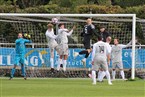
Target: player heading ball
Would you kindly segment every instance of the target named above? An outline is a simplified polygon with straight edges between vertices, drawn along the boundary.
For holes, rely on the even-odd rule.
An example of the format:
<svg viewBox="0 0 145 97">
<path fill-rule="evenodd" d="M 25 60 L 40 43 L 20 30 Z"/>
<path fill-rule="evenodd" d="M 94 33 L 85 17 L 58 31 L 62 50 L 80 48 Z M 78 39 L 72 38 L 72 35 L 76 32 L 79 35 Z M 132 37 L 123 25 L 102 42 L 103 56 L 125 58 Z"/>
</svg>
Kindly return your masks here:
<svg viewBox="0 0 145 97">
<path fill-rule="evenodd" d="M 91 20 L 90 18 L 86 20 L 86 25 L 85 25 L 82 33 L 81 34 L 82 38 L 83 36 L 83 42 L 85 50 L 80 51 L 79 53 L 77 52 L 74 53 L 74 57 L 78 57 L 76 56 L 81 55 L 85 54 L 85 58 L 83 59 L 82 60 L 84 66 L 86 66 L 86 60 L 88 57 L 92 49 L 91 50 L 91 45 L 90 41 L 92 37 L 93 34 L 95 34 L 95 27 L 92 23 L 92 18 Z"/>
</svg>

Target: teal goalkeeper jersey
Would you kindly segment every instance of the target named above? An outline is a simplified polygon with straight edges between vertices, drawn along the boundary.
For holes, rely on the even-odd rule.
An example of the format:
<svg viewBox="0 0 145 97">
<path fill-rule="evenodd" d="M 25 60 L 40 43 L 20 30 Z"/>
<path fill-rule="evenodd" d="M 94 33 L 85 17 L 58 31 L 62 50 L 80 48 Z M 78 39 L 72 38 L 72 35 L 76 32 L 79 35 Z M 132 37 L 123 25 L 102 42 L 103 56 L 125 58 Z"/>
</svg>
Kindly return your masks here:
<svg viewBox="0 0 145 97">
<path fill-rule="evenodd" d="M 18 54 L 25 54 L 26 46 L 25 48 L 25 43 L 29 43 L 33 42 L 27 39 L 21 38 L 17 39 L 15 42 L 16 46 L 15 50 L 17 55 Z"/>
</svg>

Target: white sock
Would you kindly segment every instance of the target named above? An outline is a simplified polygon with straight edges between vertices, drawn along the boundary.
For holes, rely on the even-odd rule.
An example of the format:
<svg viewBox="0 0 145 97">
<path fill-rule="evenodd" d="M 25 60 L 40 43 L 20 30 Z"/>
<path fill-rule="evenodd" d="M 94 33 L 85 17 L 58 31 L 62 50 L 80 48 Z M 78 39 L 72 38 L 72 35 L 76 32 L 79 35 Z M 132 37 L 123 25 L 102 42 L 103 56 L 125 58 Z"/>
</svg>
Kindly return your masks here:
<svg viewBox="0 0 145 97">
<path fill-rule="evenodd" d="M 98 72 L 98 80 L 101 81 L 101 75 L 102 71 L 100 69 Z"/>
<path fill-rule="evenodd" d="M 86 58 L 85 58 L 81 60 L 85 61 L 83 62 L 86 62 Z"/>
<path fill-rule="evenodd" d="M 116 72 L 114 69 L 112 72 L 112 79 L 115 80 Z"/>
<path fill-rule="evenodd" d="M 125 79 L 124 71 L 122 70 L 121 69 L 120 74 L 123 80 L 124 79 Z"/>
<path fill-rule="evenodd" d="M 59 61 L 57 67 L 58 72 L 60 69 L 60 64 L 62 64 L 62 59 L 59 59 Z"/>
<path fill-rule="evenodd" d="M 96 84 L 96 71 L 92 71 L 92 76 L 93 84 Z"/>
<path fill-rule="evenodd" d="M 100 81 L 102 81 L 106 74 L 105 71 L 102 71 L 100 79 Z"/>
<path fill-rule="evenodd" d="M 108 83 L 111 83 L 110 74 L 108 70 L 104 73 L 106 73 L 106 76 L 108 80 Z"/>
<path fill-rule="evenodd" d="M 63 60 L 63 70 L 66 71 L 67 60 Z"/>
<path fill-rule="evenodd" d="M 75 52 L 75 56 L 78 56 L 80 54 L 77 52 Z"/>
<path fill-rule="evenodd" d="M 54 68 L 54 62 L 53 58 L 50 58 L 51 69 L 52 68 Z"/>
</svg>

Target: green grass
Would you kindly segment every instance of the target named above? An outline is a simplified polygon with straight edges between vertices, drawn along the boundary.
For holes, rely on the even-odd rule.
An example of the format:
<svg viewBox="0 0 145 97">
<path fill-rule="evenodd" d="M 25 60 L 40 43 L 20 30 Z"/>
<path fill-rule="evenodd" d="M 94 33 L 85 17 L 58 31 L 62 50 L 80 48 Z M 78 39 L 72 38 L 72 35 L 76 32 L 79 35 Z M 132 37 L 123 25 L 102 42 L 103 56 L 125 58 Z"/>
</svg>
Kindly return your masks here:
<svg viewBox="0 0 145 97">
<path fill-rule="evenodd" d="M 102 83 L 97 83 L 97 85 L 92 85 L 90 79 L 54 79 L 56 78 L 50 79 L 27 79 L 29 80 L 18 79 L 8 80 L 8 78 L 1 78 L 0 81 L 1 82 L 0 87 L 0 97 L 145 97 L 144 93 L 145 91 L 145 82 L 144 80 L 130 81 L 122 81 L 120 80 L 114 81 L 112 86 L 109 86 L 106 81 Z"/>
</svg>

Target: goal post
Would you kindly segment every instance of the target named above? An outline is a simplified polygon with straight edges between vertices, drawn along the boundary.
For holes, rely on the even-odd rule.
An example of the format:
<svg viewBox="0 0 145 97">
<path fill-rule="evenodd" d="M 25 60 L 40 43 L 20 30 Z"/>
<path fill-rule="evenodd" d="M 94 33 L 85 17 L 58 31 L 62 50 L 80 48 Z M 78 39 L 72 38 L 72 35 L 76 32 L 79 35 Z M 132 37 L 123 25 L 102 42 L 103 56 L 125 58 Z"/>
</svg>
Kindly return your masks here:
<svg viewBox="0 0 145 97">
<path fill-rule="evenodd" d="M 36 37 L 32 36 L 34 39 L 33 49 L 42 48 L 46 48 L 48 46 L 40 44 L 43 43 L 48 44 L 43 41 L 45 37 L 44 36 L 40 37 L 38 37 L 39 35 L 39 30 L 42 29 L 38 27 L 38 28 L 34 26 L 34 23 L 37 22 L 42 23 L 46 23 L 44 24 L 51 22 L 51 19 L 54 17 L 61 17 L 63 18 L 59 21 L 67 24 L 65 25 L 70 28 L 74 23 L 78 26 L 80 27 L 81 22 L 82 23 L 85 24 L 85 19 L 91 17 L 96 20 L 92 23 L 94 23 L 97 25 L 102 25 L 100 24 L 107 25 L 107 28 L 111 30 L 109 31 L 118 31 L 118 32 L 122 29 L 120 26 L 124 27 L 123 30 L 124 31 L 128 32 L 131 31 L 132 46 L 131 49 L 132 54 L 131 61 L 132 62 L 131 65 L 132 72 L 131 73 L 131 78 L 134 79 L 135 77 L 135 56 L 136 46 L 135 42 L 136 36 L 136 14 L 42 14 L 38 13 L 38 14 L 16 13 L 0 13 L 0 22 L 4 22 L 13 23 L 13 24 L 19 32 L 20 31 L 25 32 L 30 31 L 35 29 L 35 33 L 31 33 L 34 34 L 35 34 Z M 78 33 L 75 33 L 75 35 L 71 37 L 73 41 L 77 40 L 78 41 L 76 42 L 73 42 L 69 44 L 69 45 L 77 47 L 82 46 L 81 42 L 78 42 L 79 41 L 81 41 L 81 39 Z M 123 40 L 121 41 L 126 41 L 124 42 L 121 43 L 126 43 L 128 42 L 130 38 L 129 38 L 126 40 L 126 38 L 121 38 L 125 36 L 124 32 L 122 37 L 122 33 L 119 33 L 119 36 L 117 33 L 113 33 L 113 34 L 114 37 L 118 36 Z M 131 22 L 132 29 L 128 31 L 128 28 L 127 28 L 130 24 Z M 77 31 L 78 32 L 79 32 L 83 29 L 82 28 L 78 28 Z M 123 21 L 128 23 L 126 24 L 128 24 L 127 26 L 123 24 Z M 43 31 L 44 32 L 43 28 L 41 31 Z M 36 48 L 34 46 L 35 43 Z M 127 36 L 129 37 L 131 36 Z M 42 38 L 42 42 L 41 40 Z M 56 26 L 57 28 L 57 25 Z M 117 28 L 118 27 L 120 28 Z"/>
<path fill-rule="evenodd" d="M 136 36 L 136 14 L 133 14 L 132 17 L 132 41 L 133 39 L 132 44 L 132 69 L 131 78 L 134 79 L 135 79 L 135 49 L 136 45 L 135 47 L 136 42 L 135 44 Z"/>
</svg>

